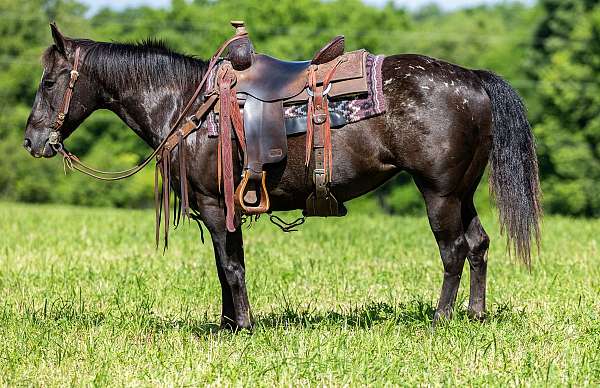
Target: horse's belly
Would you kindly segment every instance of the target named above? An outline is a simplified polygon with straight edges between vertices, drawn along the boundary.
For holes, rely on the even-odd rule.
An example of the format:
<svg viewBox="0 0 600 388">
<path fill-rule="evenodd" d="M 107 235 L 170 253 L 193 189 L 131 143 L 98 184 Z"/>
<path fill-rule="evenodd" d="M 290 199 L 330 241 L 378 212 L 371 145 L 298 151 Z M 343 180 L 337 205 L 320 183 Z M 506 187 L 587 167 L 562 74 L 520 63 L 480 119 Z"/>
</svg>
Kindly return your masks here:
<svg viewBox="0 0 600 388">
<path fill-rule="evenodd" d="M 376 188 L 396 174 L 399 170 L 390 151 L 384 135 L 384 130 L 377 131 L 377 125 L 381 120 L 376 118 L 349 125 L 332 131 L 333 161 L 331 188 L 338 201 L 346 201 L 364 194 Z M 269 189 L 272 210 L 288 210 L 304 208 L 306 199 L 313 190 L 312 177 L 312 168 L 307 170 L 305 166 L 305 136 L 288 138 L 288 157 L 285 162 L 285 170 L 273 165 L 272 178 Z"/>
</svg>

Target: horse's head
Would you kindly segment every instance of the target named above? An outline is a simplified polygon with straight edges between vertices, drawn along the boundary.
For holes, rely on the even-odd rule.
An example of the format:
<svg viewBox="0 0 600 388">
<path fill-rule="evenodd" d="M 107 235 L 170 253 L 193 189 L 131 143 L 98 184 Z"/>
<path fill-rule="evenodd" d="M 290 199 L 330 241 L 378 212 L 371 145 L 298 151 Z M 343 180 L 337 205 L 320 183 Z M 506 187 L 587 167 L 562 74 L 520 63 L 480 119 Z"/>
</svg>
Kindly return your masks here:
<svg viewBox="0 0 600 388">
<path fill-rule="evenodd" d="M 55 25 L 51 23 L 51 28 L 54 44 L 45 51 L 43 58 L 44 71 L 35 98 L 32 110 L 28 119 L 25 133 L 24 146 L 34 157 L 53 157 L 56 153 L 49 141 L 53 132 L 58 132 L 62 140 L 76 129 L 79 124 L 96 108 L 98 91 L 90 78 L 82 72 L 73 76 L 76 55 L 83 56 L 82 52 L 78 53 L 76 41 L 63 36 Z M 65 105 L 65 97 L 71 83 L 72 89 L 72 96 L 69 102 Z M 67 111 L 65 116 L 61 117 L 63 110 Z M 72 79 L 76 77 L 76 84 Z"/>
</svg>

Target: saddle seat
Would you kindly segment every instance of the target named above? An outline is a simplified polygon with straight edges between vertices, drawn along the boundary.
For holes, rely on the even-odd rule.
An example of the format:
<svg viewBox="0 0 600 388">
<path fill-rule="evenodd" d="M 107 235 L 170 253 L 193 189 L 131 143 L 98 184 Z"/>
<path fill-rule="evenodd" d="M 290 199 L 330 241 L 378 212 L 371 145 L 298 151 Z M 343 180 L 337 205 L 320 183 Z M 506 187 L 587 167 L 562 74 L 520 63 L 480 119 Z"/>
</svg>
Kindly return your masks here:
<svg viewBox="0 0 600 388">
<path fill-rule="evenodd" d="M 249 95 L 265 102 L 271 102 L 279 100 L 285 100 L 301 93 L 306 86 L 307 80 L 308 69 L 311 64 L 311 61 L 284 61 L 262 54 L 254 54 L 251 67 L 236 73 L 237 81 L 235 86 L 238 93 Z"/>
</svg>

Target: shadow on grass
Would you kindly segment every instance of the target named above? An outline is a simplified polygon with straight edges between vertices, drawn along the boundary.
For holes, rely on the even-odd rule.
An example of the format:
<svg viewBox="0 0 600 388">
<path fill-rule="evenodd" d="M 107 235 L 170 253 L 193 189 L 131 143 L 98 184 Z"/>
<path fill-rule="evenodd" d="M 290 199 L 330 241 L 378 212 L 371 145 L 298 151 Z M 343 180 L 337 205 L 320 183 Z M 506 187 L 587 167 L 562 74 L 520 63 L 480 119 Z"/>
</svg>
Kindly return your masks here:
<svg viewBox="0 0 600 388">
<path fill-rule="evenodd" d="M 185 332 L 200 338 L 214 335 L 220 331 L 219 326 L 206 314 L 200 319 L 194 317 L 190 310 L 179 316 L 160 316 L 153 313 L 152 303 L 142 303 L 129 310 L 119 309 L 107 313 L 91 310 L 67 300 L 58 300 L 39 308 L 25 308 L 19 315 L 34 324 L 43 326 L 50 325 L 56 328 L 72 326 L 86 328 L 104 326 L 120 328 L 126 331 L 137 331 L 146 333 Z M 256 316 L 255 329 L 305 328 L 332 327 L 344 327 L 360 329 L 368 329 L 376 325 L 383 324 L 420 327 L 431 327 L 435 309 L 432 303 L 417 299 L 407 303 L 401 303 L 396 305 L 384 302 L 372 302 L 365 305 L 326 311 L 319 311 L 315 308 L 294 306 L 284 299 L 284 305 L 281 311 Z M 484 322 L 518 323 L 527 317 L 525 311 L 514 306 L 510 303 L 496 304 L 488 313 Z M 453 320 L 460 322 L 469 320 L 467 312 L 463 307 L 455 312 Z M 10 316 L 15 317 L 15 310 L 12 314 L 5 309 L 0 316 L 1 320 L 11 320 Z"/>
<path fill-rule="evenodd" d="M 135 304 L 125 307 L 118 303 L 104 310 L 98 310 L 90 308 L 75 298 L 64 298 L 60 297 L 50 301 L 46 299 L 42 304 L 31 302 L 14 305 L 6 304 L 0 308 L 0 325 L 10 321 L 27 322 L 36 326 L 51 328 L 58 331 L 73 327 L 86 329 L 105 326 L 119 329 L 125 332 L 132 332 L 157 333 L 175 331 L 188 332 L 199 337 L 210 335 L 219 331 L 219 326 L 210 319 L 207 312 L 201 320 L 193 317 L 192 309 L 184 311 L 178 316 L 160 316 L 153 311 L 154 303 L 151 299 L 144 299 Z"/>
<path fill-rule="evenodd" d="M 312 328 L 323 326 L 337 327 L 348 327 L 362 329 L 368 329 L 376 325 L 389 323 L 393 325 L 423 327 L 430 328 L 432 325 L 435 308 L 431 303 L 420 300 L 413 301 L 396 305 L 384 302 L 373 302 L 360 306 L 344 309 L 321 312 L 310 308 L 296 308 L 288 304 L 279 312 L 274 312 L 263 316 L 259 316 L 256 322 L 257 328 L 274 328 L 289 327 Z M 492 307 L 483 321 L 470 319 L 466 309 L 458 308 L 454 315 L 453 321 L 464 322 L 469 321 L 484 324 L 488 322 L 515 323 L 526 319 L 525 310 L 516 308 L 511 303 L 503 303 Z"/>
<path fill-rule="evenodd" d="M 269 328 L 292 327 L 310 328 L 321 326 L 337 326 L 367 329 L 377 324 L 388 322 L 398 325 L 409 325 L 426 326 L 431 325 L 434 309 L 432 305 L 423 301 L 416 300 L 410 303 L 395 305 L 383 302 L 373 302 L 365 305 L 334 311 L 333 310 L 321 312 L 307 308 L 295 308 L 287 304 L 281 312 L 275 312 L 258 318 L 256 324 L 257 328 Z"/>
</svg>

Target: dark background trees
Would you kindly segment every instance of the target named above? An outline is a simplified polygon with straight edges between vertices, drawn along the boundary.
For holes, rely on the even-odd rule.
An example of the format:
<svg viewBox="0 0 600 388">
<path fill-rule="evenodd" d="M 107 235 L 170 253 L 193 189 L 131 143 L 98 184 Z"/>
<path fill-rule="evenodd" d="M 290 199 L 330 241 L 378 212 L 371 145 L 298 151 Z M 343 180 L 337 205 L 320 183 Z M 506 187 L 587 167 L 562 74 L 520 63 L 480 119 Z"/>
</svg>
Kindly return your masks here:
<svg viewBox="0 0 600 388">
<path fill-rule="evenodd" d="M 512 3 L 445 12 L 432 5 L 410 13 L 390 4 L 380 8 L 366 5 L 358 0 L 338 0 L 323 2 L 317 0 L 243 1 L 173 0 L 168 10 L 140 7 L 117 11 L 105 9 L 89 17 L 83 4 L 70 0 L 0 0 L 0 198 L 19 201 L 62 202 L 85 205 L 142 207 L 151 204 L 151 170 L 128 181 L 113 183 L 97 182 L 76 174 L 63 175 L 60 160 L 34 160 L 20 146 L 25 123 L 42 70 L 39 59 L 43 49 L 51 43 L 48 22 L 55 19 L 66 35 L 112 41 L 135 41 L 151 37 L 164 39 L 176 50 L 206 58 L 231 34 L 230 19 L 245 19 L 257 50 L 288 59 L 307 59 L 327 40 L 337 34 L 346 34 L 348 49 L 365 48 L 377 53 L 415 52 L 440 58 L 468 67 L 491 69 L 508 79 L 525 98 L 537 138 L 546 208 L 548 212 L 582 216 L 600 215 L 600 147 L 600 0 L 544 0 L 531 7 Z M 138 161 L 148 150 L 111 112 L 96 112 L 69 141 L 69 146 L 91 163 L 108 168 L 126 167 Z M 420 210 L 422 203 L 408 176 L 400 175 L 373 196 L 386 211 L 402 213 Z M 481 187 L 480 207 L 487 207 L 486 190 Z"/>
</svg>

